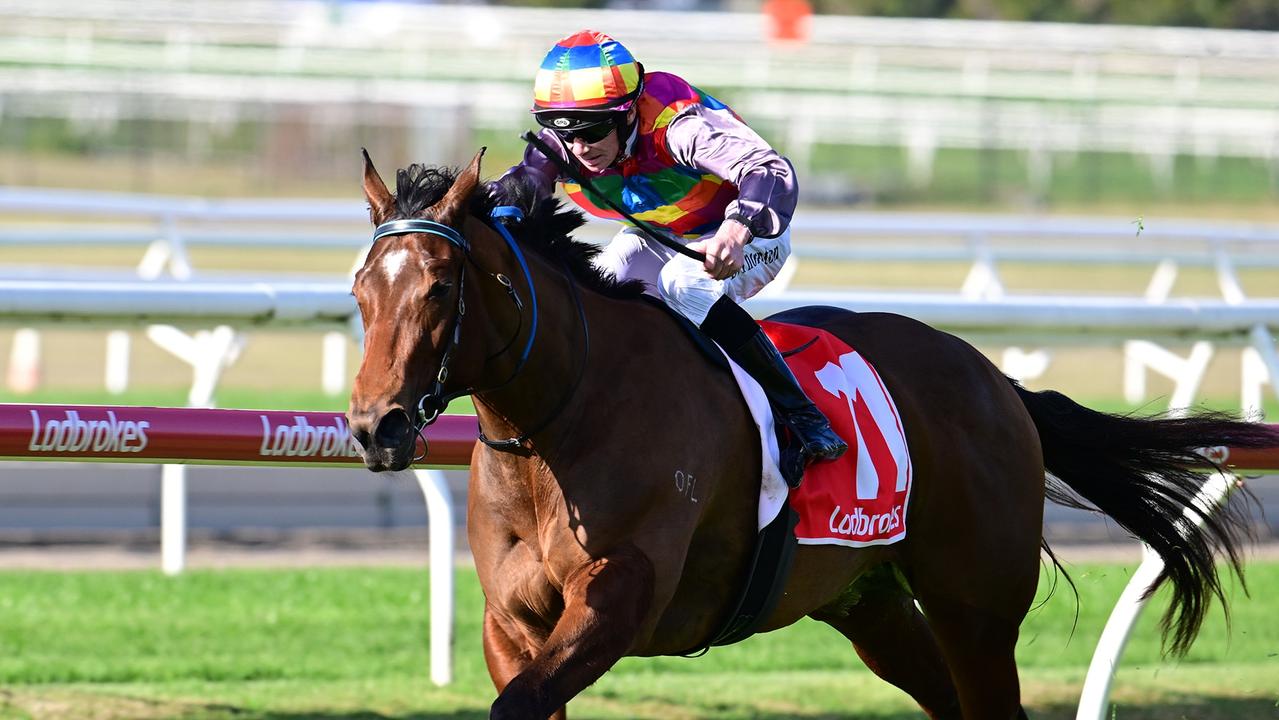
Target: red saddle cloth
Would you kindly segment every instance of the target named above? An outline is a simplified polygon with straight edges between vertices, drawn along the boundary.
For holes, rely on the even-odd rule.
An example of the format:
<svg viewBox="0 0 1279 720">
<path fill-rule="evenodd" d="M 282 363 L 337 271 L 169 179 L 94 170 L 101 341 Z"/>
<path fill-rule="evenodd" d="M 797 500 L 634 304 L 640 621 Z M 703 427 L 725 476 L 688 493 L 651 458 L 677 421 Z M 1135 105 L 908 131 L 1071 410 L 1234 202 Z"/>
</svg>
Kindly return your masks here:
<svg viewBox="0 0 1279 720">
<path fill-rule="evenodd" d="M 790 506 L 801 516 L 795 531 L 799 544 L 833 544 L 856 546 L 890 544 L 906 536 L 906 514 L 912 478 L 912 466 L 900 416 L 878 373 L 858 352 L 832 334 L 816 328 L 765 321 L 760 324 L 777 347 L 785 354 L 802 347 L 786 361 L 809 397 L 828 418 L 833 428 L 850 447 L 840 459 L 810 464 L 800 487 L 789 495 Z"/>
</svg>

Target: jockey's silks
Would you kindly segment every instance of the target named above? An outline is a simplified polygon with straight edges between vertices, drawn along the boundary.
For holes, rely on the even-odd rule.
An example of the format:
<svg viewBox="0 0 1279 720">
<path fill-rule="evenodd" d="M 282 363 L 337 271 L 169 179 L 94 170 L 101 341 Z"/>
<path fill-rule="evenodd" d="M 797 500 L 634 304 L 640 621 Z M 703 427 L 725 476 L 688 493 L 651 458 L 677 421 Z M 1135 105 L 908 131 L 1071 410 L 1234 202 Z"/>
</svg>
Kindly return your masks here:
<svg viewBox="0 0 1279 720">
<path fill-rule="evenodd" d="M 738 189 L 733 183 L 690 167 L 679 165 L 668 151 L 665 139 L 667 127 L 682 110 L 696 103 L 713 112 L 723 112 L 741 121 L 729 107 L 670 73 L 654 72 L 645 75 L 645 88 L 637 100 L 637 134 L 631 155 L 613 167 L 589 177 L 595 189 L 639 219 L 666 229 L 679 236 L 695 238 L 712 231 L 723 221 L 727 205 L 737 197 Z M 592 215 L 629 224 L 602 201 L 594 202 L 577 182 L 565 181 L 562 187 L 574 202 Z"/>
</svg>

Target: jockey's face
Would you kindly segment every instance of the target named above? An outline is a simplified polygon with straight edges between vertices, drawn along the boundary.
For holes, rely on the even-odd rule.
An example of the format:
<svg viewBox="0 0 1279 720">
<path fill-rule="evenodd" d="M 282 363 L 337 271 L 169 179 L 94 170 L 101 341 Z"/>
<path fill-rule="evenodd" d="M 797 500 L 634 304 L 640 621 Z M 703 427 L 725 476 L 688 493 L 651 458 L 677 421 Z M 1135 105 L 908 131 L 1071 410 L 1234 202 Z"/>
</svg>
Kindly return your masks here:
<svg viewBox="0 0 1279 720">
<path fill-rule="evenodd" d="M 598 173 L 608 168 L 616 161 L 622 150 L 622 141 L 616 129 L 599 140 L 594 142 L 589 142 L 582 137 L 575 137 L 565 144 L 578 160 L 589 172 Z M 628 113 L 628 125 L 634 121 L 636 111 L 633 107 Z"/>
</svg>

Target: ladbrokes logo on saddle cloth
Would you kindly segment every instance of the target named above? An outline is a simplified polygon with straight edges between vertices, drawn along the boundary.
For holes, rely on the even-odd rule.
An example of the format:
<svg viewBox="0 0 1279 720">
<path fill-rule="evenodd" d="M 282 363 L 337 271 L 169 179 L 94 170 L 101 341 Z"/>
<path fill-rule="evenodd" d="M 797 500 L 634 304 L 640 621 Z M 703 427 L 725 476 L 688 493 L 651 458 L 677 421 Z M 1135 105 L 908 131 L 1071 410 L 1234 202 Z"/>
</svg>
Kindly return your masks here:
<svg viewBox="0 0 1279 720">
<path fill-rule="evenodd" d="M 799 544 L 879 545 L 896 542 L 905 536 L 907 504 L 913 475 L 908 449 L 899 414 L 879 375 L 860 354 L 832 334 L 818 329 L 765 321 L 760 325 L 782 352 L 809 345 L 786 360 L 807 394 L 831 422 L 833 429 L 849 444 L 849 450 L 839 460 L 810 464 L 800 488 L 790 494 L 790 505 L 801 517 L 795 531 Z"/>
</svg>

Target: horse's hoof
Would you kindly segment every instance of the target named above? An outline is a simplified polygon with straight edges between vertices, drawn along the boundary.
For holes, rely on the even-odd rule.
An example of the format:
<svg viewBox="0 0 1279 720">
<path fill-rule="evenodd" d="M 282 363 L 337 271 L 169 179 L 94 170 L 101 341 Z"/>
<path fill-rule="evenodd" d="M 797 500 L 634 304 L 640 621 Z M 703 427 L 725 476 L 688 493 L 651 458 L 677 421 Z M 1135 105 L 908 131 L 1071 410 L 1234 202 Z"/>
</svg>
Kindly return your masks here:
<svg viewBox="0 0 1279 720">
<path fill-rule="evenodd" d="M 491 706 L 489 716 L 490 720 L 545 720 L 551 713 L 540 713 L 534 706 L 538 704 L 533 698 L 517 693 L 510 692 L 512 685 L 508 685 L 507 690 L 498 696 Z"/>
</svg>

